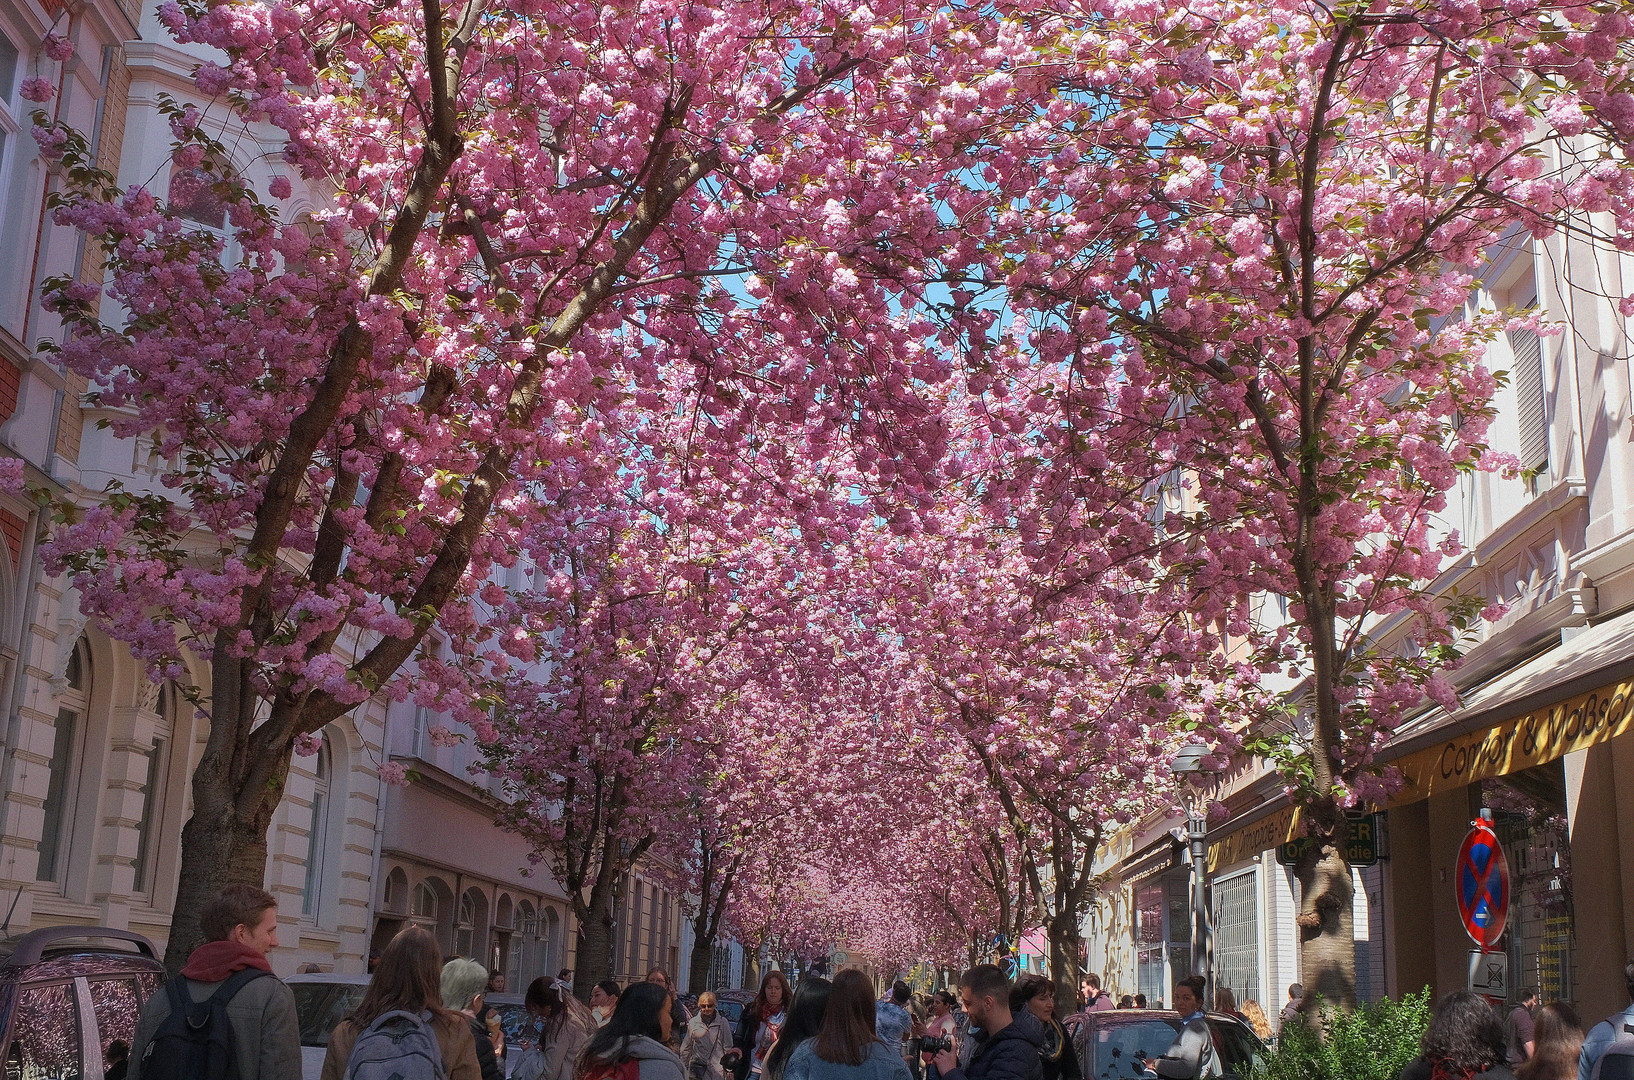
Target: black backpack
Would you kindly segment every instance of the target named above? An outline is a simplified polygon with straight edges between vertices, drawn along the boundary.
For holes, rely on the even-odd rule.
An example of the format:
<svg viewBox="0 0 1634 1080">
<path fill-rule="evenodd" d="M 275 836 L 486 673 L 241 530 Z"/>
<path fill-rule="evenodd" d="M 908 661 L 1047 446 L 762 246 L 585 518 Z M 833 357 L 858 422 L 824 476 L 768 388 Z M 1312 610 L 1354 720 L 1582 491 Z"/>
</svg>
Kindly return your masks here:
<svg viewBox="0 0 1634 1080">
<path fill-rule="evenodd" d="M 233 973 L 205 1001 L 193 1002 L 184 976 L 178 976 L 165 983 L 171 1007 L 142 1054 L 140 1074 L 149 1080 L 238 1080 L 239 1073 L 233 1028 L 227 1010 L 228 1004 L 243 986 L 257 978 L 272 974 L 264 970 L 246 968 Z"/>
</svg>

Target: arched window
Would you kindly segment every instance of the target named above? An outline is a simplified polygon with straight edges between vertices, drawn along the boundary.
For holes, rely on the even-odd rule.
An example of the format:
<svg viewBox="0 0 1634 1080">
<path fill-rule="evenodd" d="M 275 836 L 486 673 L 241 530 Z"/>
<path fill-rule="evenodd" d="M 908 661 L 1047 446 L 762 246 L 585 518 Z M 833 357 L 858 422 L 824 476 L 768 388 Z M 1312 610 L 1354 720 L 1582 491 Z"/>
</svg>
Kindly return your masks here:
<svg viewBox="0 0 1634 1080">
<path fill-rule="evenodd" d="M 531 951 L 538 932 L 538 923 L 534 907 L 530 901 L 523 900 L 517 905 L 515 919 L 515 931 L 510 935 L 509 950 L 505 967 L 511 987 L 525 987 L 533 975 Z"/>
<path fill-rule="evenodd" d="M 160 686 L 153 748 L 149 751 L 143 792 L 143 807 L 139 827 L 138 849 L 134 865 L 134 890 L 144 894 L 153 889 L 154 868 L 158 855 L 159 834 L 164 812 L 165 777 L 168 766 L 168 750 L 173 745 L 180 705 L 180 693 L 175 683 L 168 680 Z"/>
<path fill-rule="evenodd" d="M 386 911 L 402 914 L 406 912 L 409 895 L 406 875 L 401 867 L 393 869 L 388 875 L 384 884 L 383 907 Z M 432 901 L 434 907 L 435 900 L 433 896 Z"/>
<path fill-rule="evenodd" d="M 216 230 L 223 230 L 226 225 L 226 207 L 214 187 L 221 180 L 202 168 L 174 169 L 168 183 L 167 200 L 172 210 L 189 220 Z"/>
<path fill-rule="evenodd" d="M 459 899 L 454 942 L 454 955 L 481 960 L 481 946 L 483 942 L 487 910 L 486 898 L 478 889 L 470 888 Z"/>
<path fill-rule="evenodd" d="M 315 915 L 321 902 L 326 858 L 329 809 L 329 795 L 331 771 L 331 740 L 326 732 L 315 762 L 314 794 L 312 799 L 305 883 L 303 894 L 303 914 L 310 917 Z"/>
<path fill-rule="evenodd" d="M 65 670 L 63 691 L 58 698 L 59 709 L 55 726 L 47 792 L 43 808 L 44 826 L 38 848 L 37 881 L 59 881 L 68 863 L 68 839 L 72 834 L 71 811 L 75 799 L 81 743 L 90 693 L 92 673 L 87 642 L 82 637 L 72 651 Z"/>
<path fill-rule="evenodd" d="M 415 885 L 413 892 L 413 900 L 410 913 L 412 918 L 435 923 L 438 917 L 438 902 L 435 890 L 427 882 L 420 882 Z"/>
</svg>

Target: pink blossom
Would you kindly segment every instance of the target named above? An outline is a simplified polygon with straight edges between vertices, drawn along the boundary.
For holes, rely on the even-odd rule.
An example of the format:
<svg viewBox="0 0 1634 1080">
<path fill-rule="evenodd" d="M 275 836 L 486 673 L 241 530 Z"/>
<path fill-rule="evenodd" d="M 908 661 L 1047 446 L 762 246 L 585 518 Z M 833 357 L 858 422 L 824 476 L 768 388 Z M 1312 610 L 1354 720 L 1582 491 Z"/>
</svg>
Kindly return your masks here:
<svg viewBox="0 0 1634 1080">
<path fill-rule="evenodd" d="M 51 83 L 46 79 L 37 76 L 24 79 L 20 85 L 19 94 L 25 100 L 41 103 L 48 101 L 53 95 L 55 91 Z"/>
</svg>

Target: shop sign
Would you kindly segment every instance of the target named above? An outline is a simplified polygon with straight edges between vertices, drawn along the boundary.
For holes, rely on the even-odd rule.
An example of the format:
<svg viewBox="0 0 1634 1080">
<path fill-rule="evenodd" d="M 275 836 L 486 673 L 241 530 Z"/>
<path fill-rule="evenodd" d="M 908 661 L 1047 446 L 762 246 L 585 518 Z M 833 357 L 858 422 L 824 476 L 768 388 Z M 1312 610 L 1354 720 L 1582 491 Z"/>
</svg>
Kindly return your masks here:
<svg viewBox="0 0 1634 1080">
<path fill-rule="evenodd" d="M 1237 829 L 1209 845 L 1207 856 L 1207 869 L 1213 873 L 1300 837 L 1300 809 L 1289 806 L 1249 825 Z"/>
<path fill-rule="evenodd" d="M 1483 949 L 1493 947 L 1501 937 L 1505 928 L 1510 900 L 1510 877 L 1504 853 L 1490 821 L 1484 817 L 1474 823 L 1459 850 L 1454 870 L 1456 901 L 1461 920 L 1471 939 Z"/>
<path fill-rule="evenodd" d="M 1384 803 L 1387 808 L 1410 804 L 1428 798 L 1431 794 L 1548 763 L 1575 751 L 1608 741 L 1634 729 L 1634 679 L 1593 691 L 1474 732 L 1458 734 L 1441 743 L 1388 763 L 1401 773 L 1404 786 Z"/>
<path fill-rule="evenodd" d="M 1488 952 L 1478 949 L 1470 951 L 1468 971 L 1468 989 L 1475 993 L 1499 999 L 1506 999 L 1508 995 L 1507 985 L 1508 957 L 1507 952 Z"/>
<path fill-rule="evenodd" d="M 1348 832 L 1346 846 L 1346 860 L 1353 867 L 1364 867 L 1376 865 L 1379 859 L 1379 833 L 1378 816 L 1374 814 L 1351 814 L 1347 816 Z M 1296 864 L 1313 842 L 1311 837 L 1300 837 L 1277 846 L 1277 862 L 1282 865 L 1292 866 Z"/>
<path fill-rule="evenodd" d="M 1180 847 L 1176 841 L 1165 837 L 1157 848 L 1124 864 L 1122 868 L 1122 877 L 1125 885 L 1131 885 L 1169 870 L 1180 864 L 1178 854 Z"/>
</svg>

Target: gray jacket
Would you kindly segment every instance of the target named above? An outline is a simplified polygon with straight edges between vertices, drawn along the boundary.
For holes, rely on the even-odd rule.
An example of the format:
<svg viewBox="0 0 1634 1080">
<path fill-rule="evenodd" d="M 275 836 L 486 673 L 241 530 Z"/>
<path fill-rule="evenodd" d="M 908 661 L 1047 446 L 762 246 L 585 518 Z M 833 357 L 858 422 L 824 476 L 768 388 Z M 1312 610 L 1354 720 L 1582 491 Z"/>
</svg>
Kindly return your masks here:
<svg viewBox="0 0 1634 1080">
<path fill-rule="evenodd" d="M 232 1023 L 240 1080 L 300 1080 L 302 1069 L 299 1030 L 293 994 L 287 985 L 275 976 L 259 977 L 245 984 L 226 1006 Z M 127 1080 L 141 1080 L 142 1057 L 158 1027 L 171 1011 L 168 992 L 162 987 L 146 1000 L 132 1040 Z M 188 980 L 187 989 L 194 1002 L 205 1001 L 221 984 Z"/>
<path fill-rule="evenodd" d="M 1214 1052 L 1213 1039 L 1206 1020 L 1200 1013 L 1188 1019 L 1164 1056 L 1150 1063 L 1158 1076 L 1175 1080 L 1197 1080 L 1204 1077 L 1217 1077 L 1222 1074 Z"/>
<path fill-rule="evenodd" d="M 687 1080 L 685 1070 L 679 1057 L 668 1047 L 642 1035 L 630 1040 L 627 1054 L 639 1062 L 639 1080 Z"/>
</svg>

